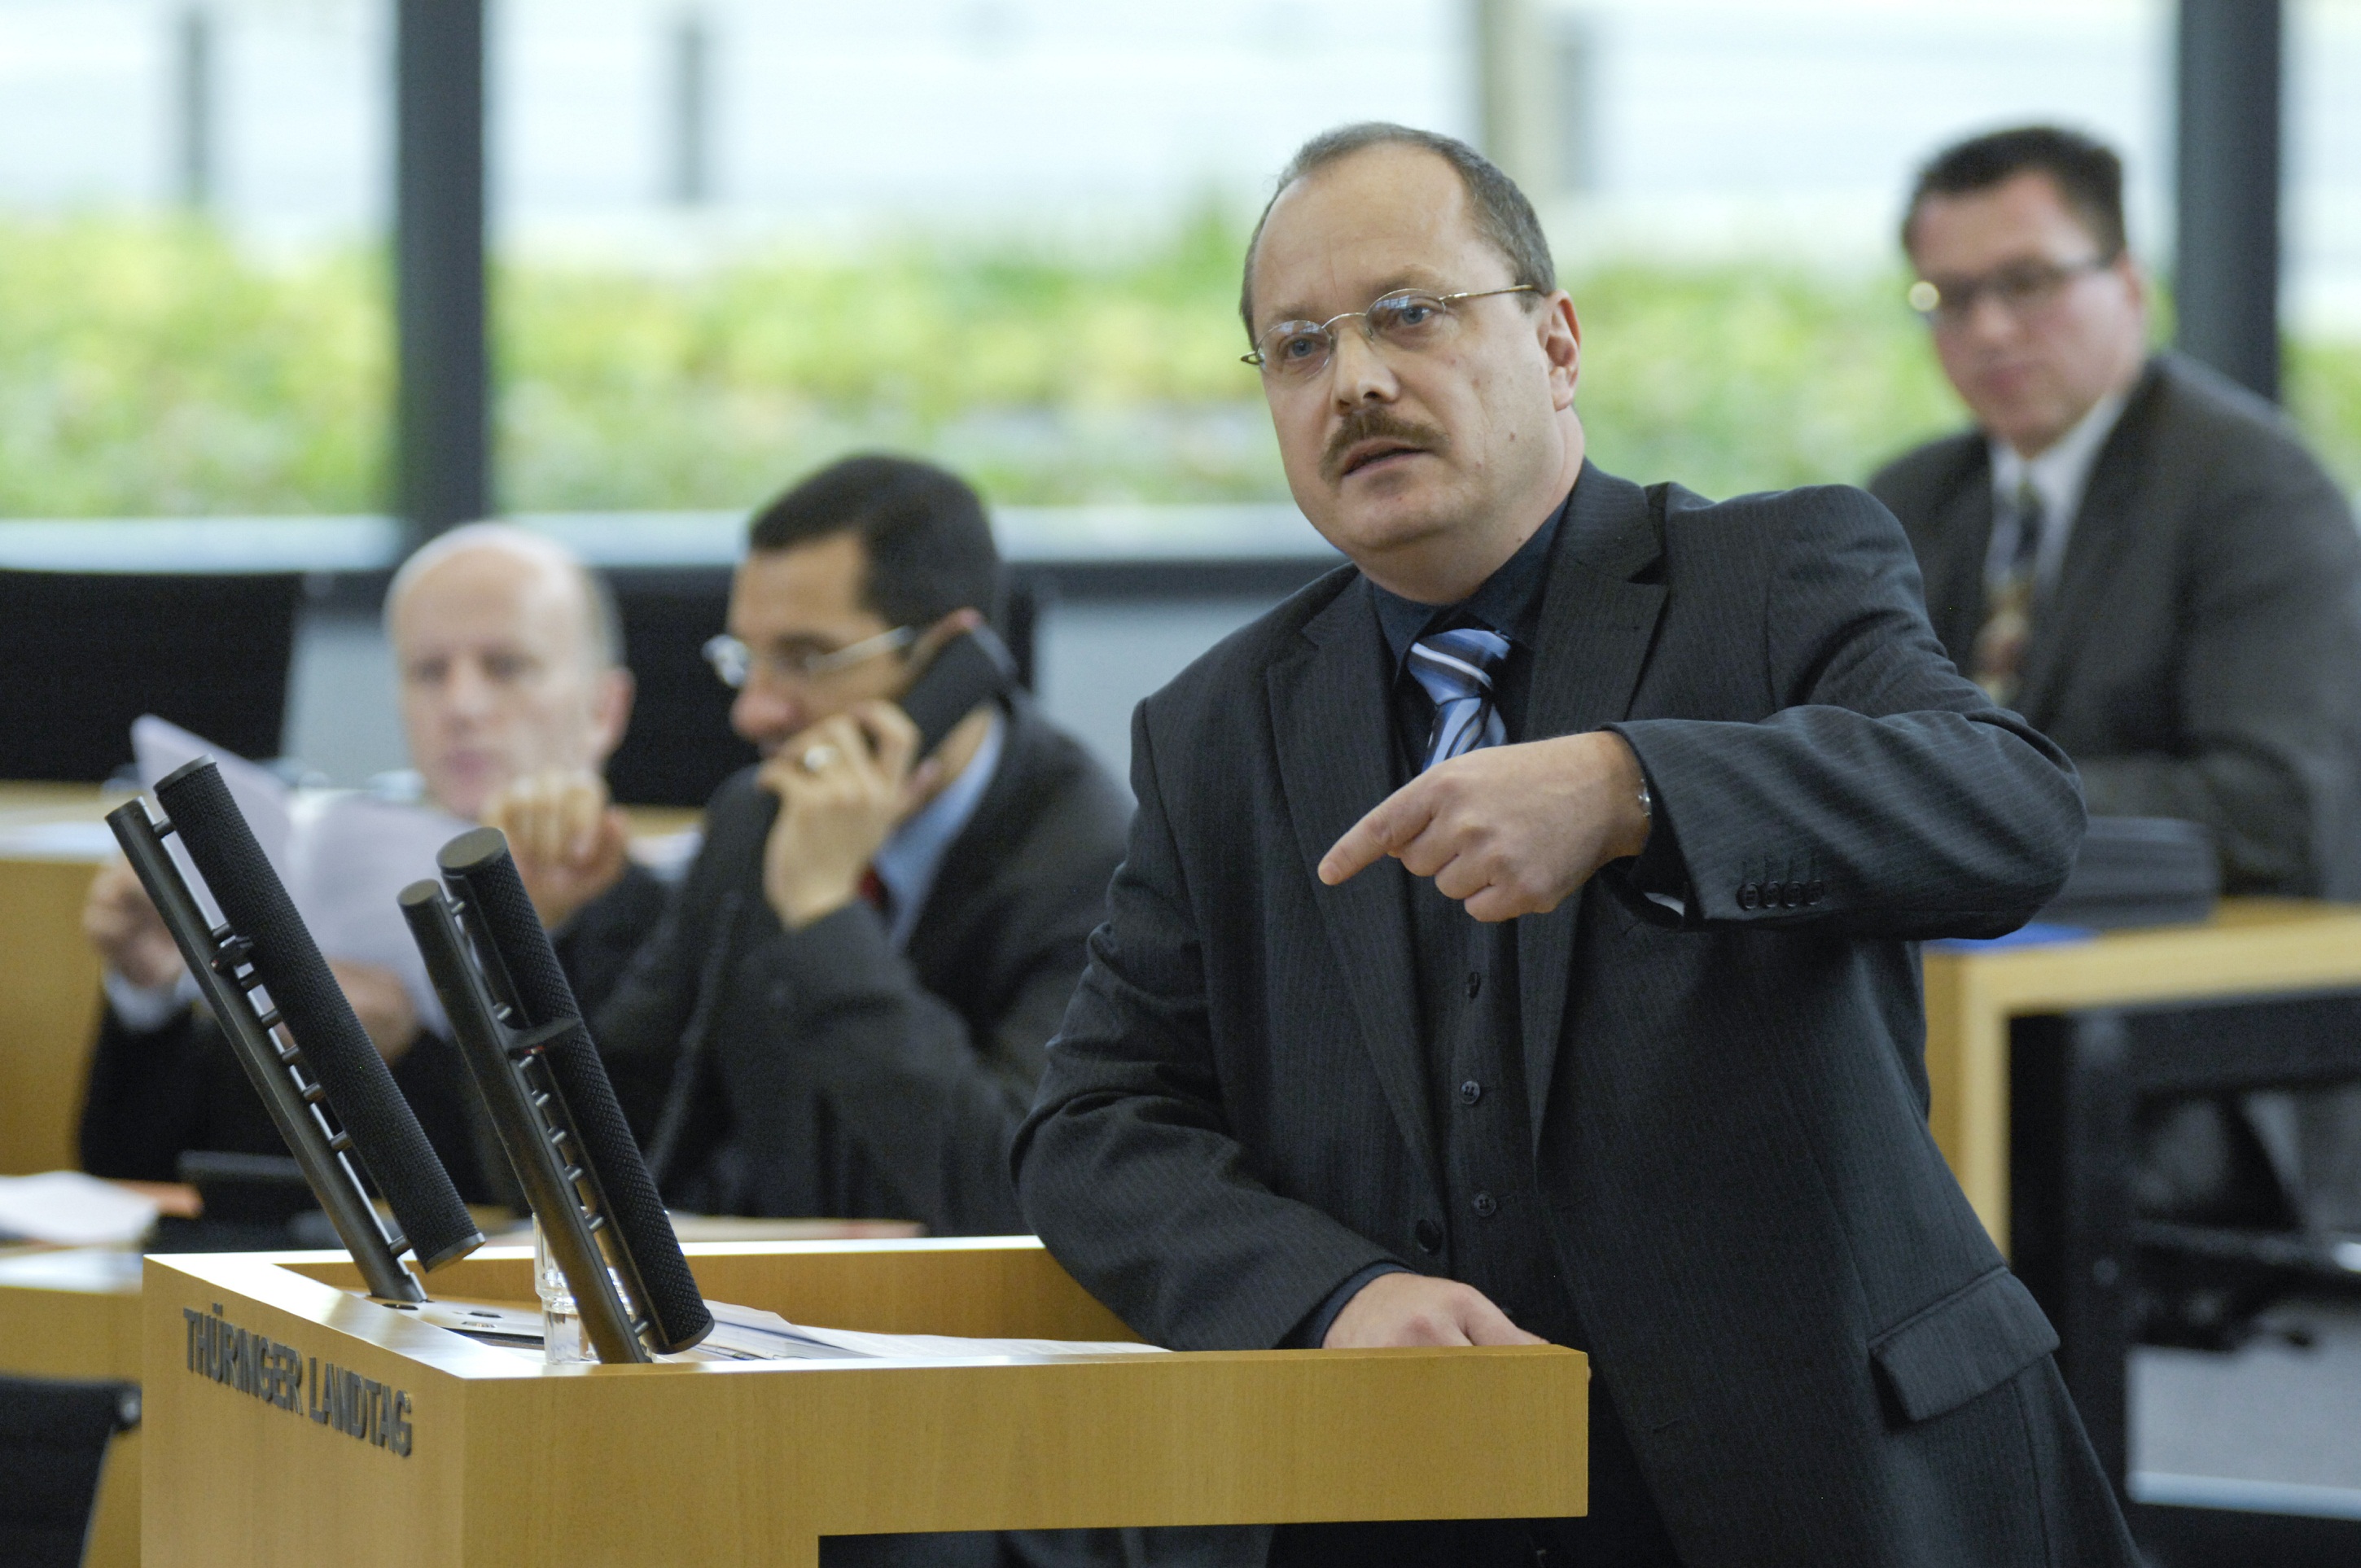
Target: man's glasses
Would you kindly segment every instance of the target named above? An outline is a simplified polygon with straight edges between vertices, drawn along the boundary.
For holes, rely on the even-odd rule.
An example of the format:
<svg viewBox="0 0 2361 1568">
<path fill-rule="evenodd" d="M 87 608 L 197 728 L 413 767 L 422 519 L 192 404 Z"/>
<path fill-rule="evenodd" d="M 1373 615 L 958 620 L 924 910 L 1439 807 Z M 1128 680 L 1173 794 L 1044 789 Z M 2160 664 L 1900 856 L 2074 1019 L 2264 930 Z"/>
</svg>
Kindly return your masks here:
<svg viewBox="0 0 2361 1568">
<path fill-rule="evenodd" d="M 1973 317 L 1979 299 L 1989 294 L 2008 314 L 2021 320 L 2039 313 L 2056 301 L 2066 286 L 2076 279 L 2112 268 L 2117 257 L 2109 255 L 2065 264 L 2031 260 L 2004 267 L 1982 278 L 1916 280 L 1907 291 L 1909 306 L 1933 327 L 1948 330 L 1961 327 Z"/>
<path fill-rule="evenodd" d="M 917 629 L 906 625 L 835 650 L 755 650 L 726 632 L 709 639 L 702 647 L 703 655 L 725 686 L 741 689 L 758 668 L 774 678 L 796 682 L 814 682 L 887 652 L 903 650 L 917 639 Z"/>
<path fill-rule="evenodd" d="M 1450 338 L 1458 323 L 1454 307 L 1464 302 L 1506 294 L 1540 291 L 1534 284 L 1521 284 L 1505 288 L 1444 294 L 1411 290 L 1390 291 L 1361 311 L 1343 313 L 1324 322 L 1291 321 L 1273 324 L 1257 341 L 1256 350 L 1241 357 L 1244 363 L 1259 367 L 1267 378 L 1288 381 L 1302 380 L 1321 372 L 1333 358 L 1337 323 L 1357 320 L 1367 340 L 1410 351 L 1429 350 Z"/>
</svg>

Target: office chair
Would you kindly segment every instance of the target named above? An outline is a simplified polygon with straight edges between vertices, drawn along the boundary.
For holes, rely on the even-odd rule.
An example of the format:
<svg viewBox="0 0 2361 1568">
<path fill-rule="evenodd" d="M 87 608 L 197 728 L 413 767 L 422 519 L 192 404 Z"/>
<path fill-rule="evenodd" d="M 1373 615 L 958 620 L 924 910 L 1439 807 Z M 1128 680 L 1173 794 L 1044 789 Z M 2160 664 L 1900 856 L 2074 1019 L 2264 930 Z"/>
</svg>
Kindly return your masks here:
<svg viewBox="0 0 2361 1568">
<path fill-rule="evenodd" d="M 616 800 L 635 805 L 702 807 L 724 778 L 756 761 L 756 751 L 730 729 L 730 692 L 717 680 L 700 652 L 706 641 L 723 629 L 730 581 L 727 569 L 628 569 L 609 574 L 620 614 L 626 660 L 637 691 L 629 730 L 606 770 Z"/>
<path fill-rule="evenodd" d="M 140 1418 L 140 1392 L 136 1383 L 0 1376 L 0 1561 L 22 1568 L 77 1568 L 82 1562 L 108 1444 L 115 1434 L 136 1427 Z"/>
<path fill-rule="evenodd" d="M 155 713 L 238 755 L 260 759 L 280 755 L 301 577 L 296 575 L 159 575 L 0 570 L 0 779 L 101 783 L 132 762 L 128 726 L 142 713 Z"/>
</svg>

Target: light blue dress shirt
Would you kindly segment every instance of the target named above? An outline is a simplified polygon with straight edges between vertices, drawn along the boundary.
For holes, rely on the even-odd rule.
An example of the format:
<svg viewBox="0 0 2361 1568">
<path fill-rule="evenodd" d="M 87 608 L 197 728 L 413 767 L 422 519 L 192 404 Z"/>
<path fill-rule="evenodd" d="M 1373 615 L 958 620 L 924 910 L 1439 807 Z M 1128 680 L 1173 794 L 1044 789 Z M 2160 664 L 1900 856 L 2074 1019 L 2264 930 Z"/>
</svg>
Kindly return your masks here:
<svg viewBox="0 0 2361 1568">
<path fill-rule="evenodd" d="M 950 848 L 970 823 L 998 767 L 1005 747 L 1006 718 L 995 709 L 987 734 L 967 767 L 928 804 L 897 828 L 873 857 L 873 867 L 890 898 L 889 938 L 896 949 L 905 948 Z"/>
</svg>

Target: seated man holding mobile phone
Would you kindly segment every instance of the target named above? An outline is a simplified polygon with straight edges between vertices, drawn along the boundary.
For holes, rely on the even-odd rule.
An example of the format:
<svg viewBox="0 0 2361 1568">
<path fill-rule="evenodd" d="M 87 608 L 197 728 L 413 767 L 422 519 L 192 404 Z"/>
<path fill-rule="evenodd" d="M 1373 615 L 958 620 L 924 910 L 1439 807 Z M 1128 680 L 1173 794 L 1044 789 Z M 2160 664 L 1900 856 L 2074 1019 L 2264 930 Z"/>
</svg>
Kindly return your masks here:
<svg viewBox="0 0 2361 1568">
<path fill-rule="evenodd" d="M 916 1219 L 938 1234 L 1021 1232 L 1006 1155 L 1077 978 L 1125 842 L 1130 805 L 1116 784 L 963 639 L 983 628 L 1001 594 L 1001 566 L 979 497 L 955 476 L 911 460 L 864 455 L 810 477 L 756 514 L 731 592 L 728 630 L 707 652 L 737 696 L 731 723 L 764 760 L 722 784 L 708 809 L 706 842 L 664 922 L 592 1025 L 668 1202 L 708 1213 Z M 928 751 L 913 715 L 939 716 L 948 733 Z"/>
</svg>

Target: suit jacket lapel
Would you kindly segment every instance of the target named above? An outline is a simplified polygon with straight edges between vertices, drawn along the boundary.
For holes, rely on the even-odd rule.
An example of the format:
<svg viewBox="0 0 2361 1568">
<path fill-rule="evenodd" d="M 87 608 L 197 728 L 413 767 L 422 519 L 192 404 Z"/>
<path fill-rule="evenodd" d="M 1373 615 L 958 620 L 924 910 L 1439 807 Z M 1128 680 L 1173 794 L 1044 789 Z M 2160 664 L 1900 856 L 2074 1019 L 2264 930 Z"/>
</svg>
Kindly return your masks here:
<svg viewBox="0 0 2361 1568">
<path fill-rule="evenodd" d="M 2141 510 L 2138 501 L 2141 477 L 2147 470 L 2147 431 L 2160 396 L 2159 373 L 2152 363 L 2125 405 L 2095 458 L 2056 580 L 2036 610 L 2016 707 L 2037 729 L 2048 724 L 2067 674 L 2075 666 L 2075 653 L 2089 634 L 2095 606 L 2122 551 L 2136 536 Z"/>
<path fill-rule="evenodd" d="M 1968 469 L 1958 485 L 1949 488 L 1933 536 L 1940 542 L 1932 559 L 1921 561 L 1926 601 L 1938 636 L 1958 670 L 1972 677 L 1973 651 L 1985 609 L 1985 571 L 1993 523 L 1993 492 L 1988 444 L 1977 434 L 1961 458 Z"/>
<path fill-rule="evenodd" d="M 1586 463 L 1567 510 L 1544 596 L 1523 738 L 1530 740 L 1583 732 L 1626 717 L 1665 598 L 1661 582 L 1646 580 L 1663 553 L 1657 521 L 1645 491 Z M 1521 1036 L 1532 1137 L 1538 1143 L 1554 1073 L 1582 897 L 1578 892 L 1547 915 L 1523 916 L 1516 924 Z"/>
<path fill-rule="evenodd" d="M 1406 873 L 1398 860 L 1384 858 L 1336 889 L 1318 885 L 1316 868 L 1336 839 L 1388 795 L 1391 779 L 1391 712 L 1383 678 L 1387 652 L 1366 587 L 1356 579 L 1303 628 L 1310 645 L 1298 658 L 1274 665 L 1266 676 L 1282 787 L 1304 865 L 1384 1092 L 1423 1172 L 1439 1185 L 1417 1019 Z"/>
</svg>

